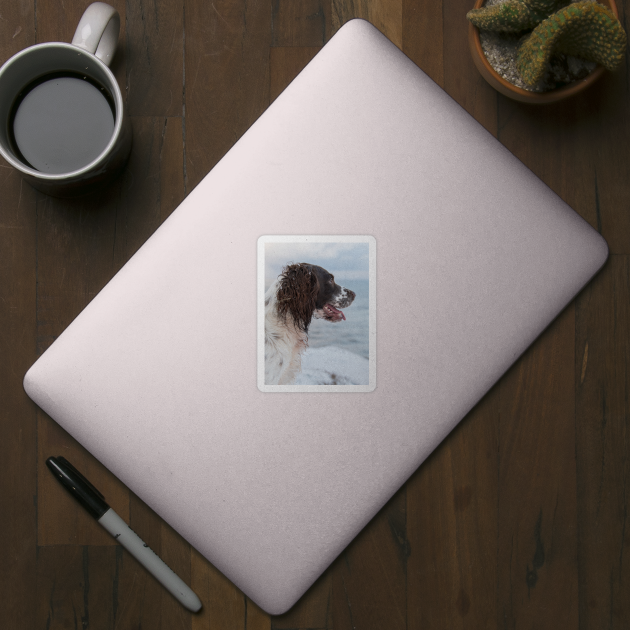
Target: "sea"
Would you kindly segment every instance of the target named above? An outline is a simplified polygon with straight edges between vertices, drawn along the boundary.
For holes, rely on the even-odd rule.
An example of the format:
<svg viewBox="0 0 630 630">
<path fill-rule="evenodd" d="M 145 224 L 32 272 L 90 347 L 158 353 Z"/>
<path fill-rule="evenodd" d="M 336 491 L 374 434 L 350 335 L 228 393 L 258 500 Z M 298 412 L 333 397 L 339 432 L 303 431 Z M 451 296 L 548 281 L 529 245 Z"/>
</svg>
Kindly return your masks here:
<svg viewBox="0 0 630 630">
<path fill-rule="evenodd" d="M 309 330 L 309 347 L 316 348 L 331 346 L 338 346 L 363 357 L 369 360 L 369 280 L 342 281 L 340 278 L 338 283 L 355 292 L 356 296 L 352 304 L 343 310 L 346 320 L 341 322 L 333 323 L 320 319 L 312 319 Z"/>
</svg>

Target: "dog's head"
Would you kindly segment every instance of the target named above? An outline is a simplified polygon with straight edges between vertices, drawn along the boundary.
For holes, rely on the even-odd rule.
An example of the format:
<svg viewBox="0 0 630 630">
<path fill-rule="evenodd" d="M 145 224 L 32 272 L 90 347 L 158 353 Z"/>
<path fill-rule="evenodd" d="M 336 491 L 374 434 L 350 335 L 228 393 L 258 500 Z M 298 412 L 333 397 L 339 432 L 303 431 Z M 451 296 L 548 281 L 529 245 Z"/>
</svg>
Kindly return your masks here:
<svg viewBox="0 0 630 630">
<path fill-rule="evenodd" d="M 346 319 L 341 309 L 349 307 L 355 297 L 355 293 L 335 283 L 334 277 L 331 273 L 319 266 L 305 263 L 286 265 L 279 277 L 279 286 L 277 292 L 277 306 L 278 314 L 285 319 L 289 315 L 298 329 L 307 332 L 312 318 L 320 318 L 335 323 Z"/>
</svg>

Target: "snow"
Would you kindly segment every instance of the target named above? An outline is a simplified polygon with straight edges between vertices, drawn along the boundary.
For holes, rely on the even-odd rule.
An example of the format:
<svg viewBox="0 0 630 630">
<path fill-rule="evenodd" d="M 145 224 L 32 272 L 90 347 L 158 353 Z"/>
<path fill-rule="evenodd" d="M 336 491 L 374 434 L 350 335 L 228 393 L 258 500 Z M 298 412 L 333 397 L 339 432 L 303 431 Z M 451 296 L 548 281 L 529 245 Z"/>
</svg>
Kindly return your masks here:
<svg viewBox="0 0 630 630">
<path fill-rule="evenodd" d="M 344 349 L 334 346 L 327 346 L 319 348 L 308 348 L 302 356 L 302 371 L 294 381 L 294 385 L 369 385 L 369 363 L 368 359 Z"/>
</svg>

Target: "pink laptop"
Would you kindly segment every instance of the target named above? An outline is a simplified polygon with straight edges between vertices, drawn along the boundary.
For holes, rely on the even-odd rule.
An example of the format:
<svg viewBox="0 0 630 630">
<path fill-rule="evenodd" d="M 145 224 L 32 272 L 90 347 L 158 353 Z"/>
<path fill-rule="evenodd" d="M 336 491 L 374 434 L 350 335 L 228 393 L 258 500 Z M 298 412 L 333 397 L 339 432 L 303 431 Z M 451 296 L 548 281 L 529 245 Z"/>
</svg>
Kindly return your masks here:
<svg viewBox="0 0 630 630">
<path fill-rule="evenodd" d="M 275 615 L 288 610 L 455 426 L 605 263 L 608 251 L 604 239 L 369 23 L 357 19 L 347 23 L 25 375 L 27 394 L 264 610 Z"/>
</svg>

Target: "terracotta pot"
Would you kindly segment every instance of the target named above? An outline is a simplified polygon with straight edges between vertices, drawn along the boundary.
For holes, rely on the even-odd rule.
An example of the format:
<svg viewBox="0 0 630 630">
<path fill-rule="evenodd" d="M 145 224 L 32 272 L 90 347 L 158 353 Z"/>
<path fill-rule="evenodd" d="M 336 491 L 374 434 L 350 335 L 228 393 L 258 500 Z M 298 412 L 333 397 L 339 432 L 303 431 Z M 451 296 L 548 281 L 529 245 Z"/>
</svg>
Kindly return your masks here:
<svg viewBox="0 0 630 630">
<path fill-rule="evenodd" d="M 478 28 L 469 22 L 468 27 L 469 46 L 474 63 L 483 77 L 492 87 L 505 96 L 518 101 L 541 104 L 555 102 L 567 98 L 584 90 L 597 81 L 606 70 L 601 66 L 597 66 L 586 78 L 558 88 L 541 93 L 528 91 L 514 85 L 499 75 L 490 64 L 485 55 L 482 48 Z M 618 19 L 618 12 L 614 0 L 600 0 L 601 5 L 608 6 Z M 483 7 L 485 0 L 476 0 L 474 7 L 476 9 Z"/>
</svg>

